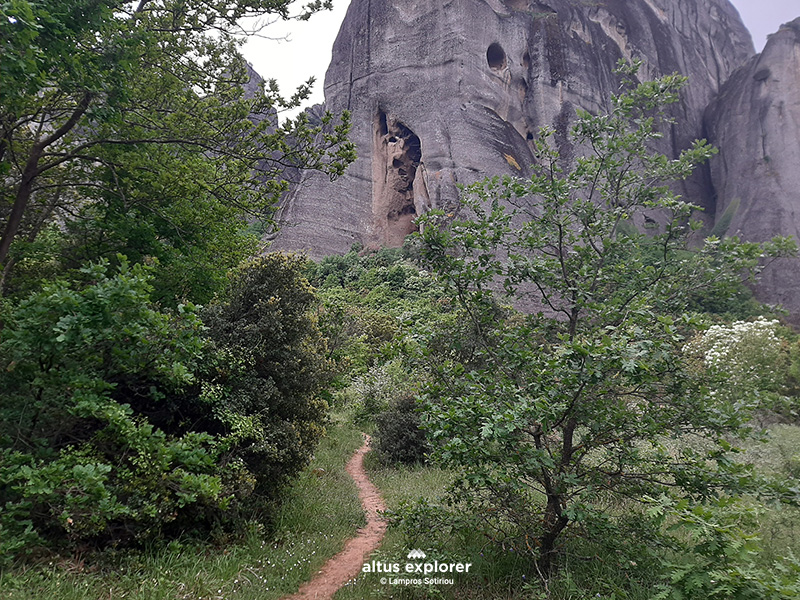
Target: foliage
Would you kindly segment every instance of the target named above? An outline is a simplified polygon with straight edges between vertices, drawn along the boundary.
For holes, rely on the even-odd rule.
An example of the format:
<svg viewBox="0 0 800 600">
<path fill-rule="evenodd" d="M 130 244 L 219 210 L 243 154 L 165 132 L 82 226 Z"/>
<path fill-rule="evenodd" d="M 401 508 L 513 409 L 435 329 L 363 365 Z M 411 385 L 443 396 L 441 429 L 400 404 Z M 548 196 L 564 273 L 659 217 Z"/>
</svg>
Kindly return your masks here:
<svg viewBox="0 0 800 600">
<path fill-rule="evenodd" d="M 187 298 L 202 303 L 210 302 L 216 292 L 224 288 L 228 272 L 258 250 L 258 238 L 244 234 L 243 206 L 246 196 L 235 199 L 208 192 L 219 167 L 206 159 L 164 147 L 147 146 L 133 149 L 126 147 L 114 149 L 116 191 L 94 195 L 84 192 L 83 197 L 91 200 L 66 221 L 59 258 L 63 268 L 72 268 L 89 260 L 106 257 L 112 260 L 116 253 L 125 254 L 131 261 L 156 264 L 153 299 L 169 306 Z M 146 173 L 151 164 L 159 164 L 159 173 Z"/>
<path fill-rule="evenodd" d="M 248 33 L 239 23 L 245 17 L 304 18 L 331 3 L 316 0 L 293 15 L 293 0 L 145 0 L 140 2 L 71 0 L 14 0 L 0 4 L 0 76 L 0 215 L 5 223 L 0 238 L 0 262 L 3 268 L 2 286 L 7 294 L 25 283 L 11 279 L 13 264 L 24 256 L 24 244 L 34 242 L 49 223 L 67 224 L 65 266 L 72 269 L 87 260 L 112 259 L 120 251 L 134 260 L 157 259 L 164 267 L 154 282 L 160 300 L 176 305 L 175 296 L 208 301 L 223 281 L 222 273 L 252 250 L 253 240 L 241 237 L 248 218 L 267 219 L 296 168 L 316 168 L 337 177 L 354 157 L 353 145 L 345 140 L 350 117 L 327 114 L 313 126 L 306 114 L 278 123 L 278 111 L 298 105 L 310 90 L 306 84 L 291 99 L 282 98 L 273 81 L 266 85 L 255 77 L 237 50 Z"/>
<path fill-rule="evenodd" d="M 653 600 L 789 600 L 800 596 L 800 561 L 791 556 L 774 564 L 759 565 L 760 546 L 758 538 L 748 531 L 758 516 L 756 511 L 740 506 L 726 498 L 712 504 L 690 506 L 687 501 L 674 502 L 668 499 L 653 502 L 650 512 L 661 517 L 665 522 L 669 516 L 674 520 L 669 529 L 679 532 L 686 540 L 684 549 L 679 557 L 663 559 L 669 581 L 659 585 L 660 591 Z"/>
<path fill-rule="evenodd" d="M 182 306 L 173 314 L 153 308 L 146 269 L 120 258 L 119 273 L 109 277 L 102 262 L 83 269 L 84 285 L 51 284 L 10 310 L 0 340 L 0 387 L 4 390 L 0 431 L 0 501 L 4 507 L 0 523 L 4 555 L 10 557 L 39 545 L 116 544 L 214 527 L 248 515 L 252 509 L 270 510 L 287 482 L 309 462 L 326 420 L 326 404 L 316 396 L 326 378 L 325 345 L 314 319 L 315 295 L 301 273 L 303 260 L 273 254 L 244 265 L 232 282 L 228 299 L 204 310 L 205 327 L 192 306 Z"/>
<path fill-rule="evenodd" d="M 337 404 L 346 409 L 352 416 L 354 422 L 362 424 L 373 420 L 380 414 L 389 409 L 391 405 L 403 397 L 413 394 L 415 387 L 411 374 L 407 372 L 400 360 L 392 360 L 385 363 L 376 365 L 363 374 L 355 377 L 348 387 L 337 393 L 336 398 Z"/>
<path fill-rule="evenodd" d="M 233 276 L 225 300 L 209 307 L 203 313 L 203 319 L 218 354 L 214 367 L 204 378 L 201 397 L 215 418 L 225 422 L 236 445 L 230 453 L 231 464 L 242 463 L 253 476 L 253 490 L 258 498 L 275 498 L 283 485 L 307 465 L 322 434 L 327 416 L 327 405 L 319 395 L 330 374 L 326 344 L 317 325 L 315 312 L 317 297 L 303 274 L 305 261 L 302 257 L 279 254 L 268 254 L 245 263 Z"/>
<path fill-rule="evenodd" d="M 470 364 L 451 357 L 437 371 L 438 383 L 430 388 L 426 417 L 441 461 L 464 473 L 453 490 L 455 499 L 468 503 L 475 513 L 495 511 L 517 527 L 546 575 L 551 569 L 563 530 L 603 513 L 604 500 L 674 489 L 701 499 L 746 480 L 741 465 L 727 461 L 728 437 L 747 433 L 748 410 L 731 410 L 711 396 L 704 373 L 688 368 L 681 349 L 696 323 L 684 310 L 695 293 L 710 289 L 723 294 L 737 289 L 743 272 L 756 272 L 761 258 L 793 253 L 793 243 L 780 238 L 764 246 L 711 237 L 698 245 L 692 234 L 701 227 L 690 218 L 696 207 L 676 196 L 669 183 L 686 177 L 713 152 L 700 140 L 674 160 L 649 150 L 659 136 L 660 106 L 676 101 L 684 79 L 675 75 L 628 87 L 612 99 L 612 112 L 596 116 L 581 112 L 571 134 L 571 143 L 587 152 L 569 165 L 557 152 L 552 131 L 545 130 L 535 145 L 534 175 L 528 180 L 494 177 L 467 187 L 461 216 L 454 219 L 436 210 L 423 217 L 422 260 L 447 283 L 468 315 L 480 342 Z M 517 305 L 526 307 L 531 314 L 501 317 L 494 291 L 502 291 Z M 651 213 L 665 224 L 645 235 L 632 226 Z M 634 75 L 636 66 L 621 70 L 626 78 Z M 665 443 L 692 438 L 703 443 Z"/>
<path fill-rule="evenodd" d="M 247 230 L 270 226 L 275 203 L 301 168 L 318 169 L 336 178 L 354 158 L 354 146 L 346 140 L 349 115 L 278 119 L 284 109 L 296 107 L 309 94 L 310 81 L 289 98 L 282 97 L 274 82 L 263 82 L 243 60 L 238 49 L 250 33 L 241 23 L 300 18 L 332 5 L 329 0 L 314 0 L 301 7 L 292 0 L 12 0 L 0 2 L 0 390 L 0 546 L 3 561 L 25 553 L 123 544 L 224 527 L 254 508 L 269 512 L 289 481 L 307 464 L 324 427 L 326 406 L 318 394 L 329 373 L 327 350 L 314 316 L 318 300 L 301 274 L 302 260 L 268 257 L 239 269 L 226 296 L 203 311 L 203 324 L 194 302 L 210 303 L 228 285 L 228 272 L 258 250 L 258 239 Z"/>
<path fill-rule="evenodd" d="M 131 600 L 167 600 L 223 597 L 232 600 L 277 600 L 297 591 L 298 587 L 320 569 L 326 560 L 340 551 L 343 545 L 364 523 L 364 515 L 352 480 L 344 468 L 351 455 L 363 442 L 362 433 L 338 421 L 320 443 L 310 468 L 298 477 L 275 515 L 276 528 L 268 531 L 259 522 L 247 522 L 233 535 L 221 535 L 211 544 L 185 538 L 178 540 L 160 540 L 136 551 L 117 549 L 96 556 L 80 551 L 70 556 L 54 558 L 33 568 L 0 569 L 0 600 L 37 600 L 48 599 L 97 600 L 101 598 L 125 598 Z"/>
<path fill-rule="evenodd" d="M 150 289 L 145 269 L 122 260 L 117 274 L 108 277 L 103 262 L 82 269 L 85 280 L 82 286 L 56 282 L 33 294 L 9 311 L 0 339 L 0 387 L 3 391 L 0 426 L 0 502 L 4 507 L 0 523 L 3 554 L 6 558 L 43 540 L 74 541 L 117 537 L 153 535 L 177 518 L 180 511 L 224 508 L 228 501 L 216 463 L 221 451 L 217 440 L 205 430 L 184 426 L 167 431 L 151 421 L 194 381 L 194 372 L 204 349 L 200 323 L 193 306 L 183 306 L 175 313 L 158 312 L 147 300 Z"/>
<path fill-rule="evenodd" d="M 399 333 L 397 319 L 386 312 L 364 304 L 347 291 L 340 288 L 325 288 L 320 291 L 322 299 L 320 311 L 320 326 L 329 344 L 329 356 L 335 364 L 338 373 L 350 373 L 354 375 L 367 369 L 370 364 L 381 357 L 381 353 L 385 346 L 393 341 Z"/>
<path fill-rule="evenodd" d="M 320 313 L 320 326 L 328 341 L 330 355 L 337 374 L 332 402 L 350 412 L 353 419 L 362 424 L 370 423 L 379 414 L 403 396 L 416 394 L 423 370 L 414 362 L 420 340 L 430 331 L 441 332 L 441 336 L 451 336 L 460 331 L 465 321 L 444 289 L 429 272 L 421 271 L 410 262 L 408 249 L 385 249 L 375 252 L 366 252 L 355 246 L 347 255 L 326 258 L 308 268 L 308 277 L 318 287 L 322 302 Z"/>
<path fill-rule="evenodd" d="M 683 349 L 691 356 L 698 356 L 704 367 L 716 376 L 717 382 L 712 393 L 721 400 L 733 406 L 756 403 L 764 407 L 769 407 L 765 392 L 776 393 L 786 376 L 789 359 L 783 340 L 778 335 L 779 322 L 761 317 L 753 321 L 736 321 L 729 325 L 714 325 L 691 340 Z"/>
<path fill-rule="evenodd" d="M 786 369 L 785 378 L 781 389 L 782 393 L 790 398 L 790 405 L 786 411 L 791 418 L 796 421 L 800 415 L 800 406 L 798 406 L 798 398 L 800 398 L 800 338 L 793 334 L 784 334 L 785 343 L 788 347 L 788 365 Z"/>
<path fill-rule="evenodd" d="M 689 350 L 701 351 L 705 363 L 709 368 L 724 369 L 739 385 L 744 384 L 746 379 L 767 377 L 772 374 L 773 368 L 781 362 L 781 343 L 776 330 L 779 324 L 778 320 L 770 320 L 762 317 L 752 322 L 738 321 L 728 325 L 713 325 L 688 346 Z"/>
<path fill-rule="evenodd" d="M 376 416 L 375 449 L 385 463 L 413 464 L 425 462 L 430 449 L 425 431 L 421 427 L 418 402 L 414 396 L 404 395 L 396 400 L 383 412 Z"/>
<path fill-rule="evenodd" d="M 366 344 L 367 351 L 362 362 L 352 365 L 358 373 L 375 361 L 381 361 L 399 349 L 398 343 L 414 345 L 424 339 L 426 344 L 431 344 L 430 336 L 440 335 L 462 341 L 466 354 L 473 339 L 469 321 L 448 290 L 433 274 L 416 266 L 416 245 L 411 241 L 402 249 L 383 249 L 374 253 L 359 252 L 357 248 L 343 257 L 326 257 L 309 277 L 319 289 L 327 312 L 328 306 L 338 307 L 328 315 L 324 311 L 321 317 L 322 324 L 329 327 L 329 340 L 343 332 L 346 339 L 358 338 Z M 405 355 L 412 355 L 412 348 L 403 348 Z M 347 351 L 346 355 L 361 357 L 360 353 Z M 344 328 L 335 320 L 344 316 Z"/>
</svg>

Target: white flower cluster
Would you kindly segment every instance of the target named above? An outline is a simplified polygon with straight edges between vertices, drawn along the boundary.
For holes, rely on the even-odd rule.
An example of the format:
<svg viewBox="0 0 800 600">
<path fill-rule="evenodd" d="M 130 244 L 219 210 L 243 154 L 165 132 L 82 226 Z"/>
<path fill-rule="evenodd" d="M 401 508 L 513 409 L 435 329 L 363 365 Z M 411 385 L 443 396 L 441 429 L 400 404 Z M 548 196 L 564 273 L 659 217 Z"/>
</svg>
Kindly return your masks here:
<svg viewBox="0 0 800 600">
<path fill-rule="evenodd" d="M 711 327 L 703 334 L 698 336 L 688 343 L 685 350 L 692 354 L 701 355 L 707 367 L 725 372 L 731 379 L 731 384 L 739 384 L 772 376 L 782 363 L 784 358 L 781 347 L 781 340 L 777 333 L 778 321 L 761 318 L 751 322 L 737 321 L 730 325 L 716 325 Z"/>
<path fill-rule="evenodd" d="M 414 384 L 403 368 L 401 361 L 396 359 L 381 365 L 372 367 L 369 371 L 356 378 L 347 388 L 338 392 L 336 402 L 339 406 L 347 406 L 354 410 L 356 414 L 373 416 L 386 409 L 392 401 L 400 398 L 414 388 Z"/>
</svg>

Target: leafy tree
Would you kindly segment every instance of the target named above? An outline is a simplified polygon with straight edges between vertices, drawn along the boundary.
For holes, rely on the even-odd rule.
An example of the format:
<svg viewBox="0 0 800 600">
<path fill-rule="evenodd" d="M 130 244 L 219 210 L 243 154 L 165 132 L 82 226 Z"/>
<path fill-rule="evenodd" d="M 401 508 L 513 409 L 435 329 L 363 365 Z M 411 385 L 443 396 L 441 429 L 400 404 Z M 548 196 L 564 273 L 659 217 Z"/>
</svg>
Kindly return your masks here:
<svg viewBox="0 0 800 600">
<path fill-rule="evenodd" d="M 326 347 L 315 320 L 316 296 L 302 275 L 303 259 L 271 254 L 243 266 L 231 283 L 228 298 L 204 310 L 204 325 L 191 305 L 166 313 L 151 303 L 148 269 L 121 259 L 118 271 L 109 276 L 106 263 L 94 264 L 82 269 L 83 282 L 53 282 L 6 311 L 0 344 L 0 483 L 0 549 L 7 559 L 40 545 L 52 546 L 121 543 L 174 535 L 226 523 L 255 512 L 267 517 L 283 486 L 306 465 L 325 426 L 327 405 L 317 395 L 327 378 Z"/>
<path fill-rule="evenodd" d="M 275 498 L 284 483 L 306 466 L 321 435 L 327 418 L 327 403 L 319 396 L 330 375 L 326 343 L 320 332 L 316 318 L 317 296 L 303 274 L 305 259 L 296 255 L 268 254 L 244 264 L 233 276 L 226 299 L 207 308 L 202 315 L 208 334 L 220 354 L 215 367 L 205 378 L 203 395 L 229 422 L 238 445 L 231 457 L 243 462 L 254 476 L 253 489 L 258 495 Z"/>
<path fill-rule="evenodd" d="M 693 295 L 711 289 L 723 294 L 736 289 L 743 272 L 755 272 L 762 257 L 794 253 L 793 244 L 782 238 L 765 245 L 745 244 L 734 238 L 698 240 L 693 234 L 701 227 L 690 218 L 697 207 L 675 195 L 669 183 L 686 178 L 713 150 L 700 140 L 674 160 L 650 150 L 664 120 L 661 107 L 677 100 L 684 78 L 674 75 L 634 86 L 632 82 L 637 67 L 622 68 L 627 87 L 612 99 L 610 114 L 596 116 L 581 111 L 570 136 L 573 145 L 586 153 L 570 164 L 557 153 L 552 131 L 545 130 L 536 143 L 534 173 L 530 180 L 494 177 L 467 187 L 460 218 L 434 211 L 423 217 L 421 259 L 449 285 L 470 318 L 480 342 L 469 362 L 452 355 L 437 372 L 438 383 L 430 388 L 426 417 L 441 460 L 463 473 L 453 490 L 455 499 L 467 502 L 481 515 L 500 515 L 517 527 L 512 542 L 519 551 L 534 553 L 542 574 L 552 569 L 562 533 L 573 523 L 592 521 L 610 497 L 640 499 L 644 494 L 671 490 L 702 499 L 745 478 L 741 466 L 728 461 L 729 437 L 745 434 L 749 410 L 721 403 L 709 393 L 710 373 L 688 367 L 682 349 L 697 322 L 684 312 Z M 500 291 L 529 314 L 517 315 L 497 305 Z M 645 215 L 663 224 L 645 235 L 635 228 Z"/>
<path fill-rule="evenodd" d="M 229 231 L 248 217 L 267 218 L 276 199 L 284 190 L 286 168 L 318 168 L 336 177 L 353 157 L 353 147 L 345 139 L 349 119 L 344 115 L 338 124 L 329 113 L 313 128 L 305 115 L 278 125 L 276 110 L 295 105 L 309 92 L 306 85 L 289 101 L 281 97 L 273 83 L 266 87 L 253 80 L 237 49 L 244 32 L 239 23 L 243 18 L 270 15 L 290 19 L 292 0 L 78 0 L 11 0 L 0 5 L 0 76 L 0 215 L 4 222 L 0 240 L 0 257 L 5 285 L 19 253 L 11 244 L 18 239 L 33 242 L 47 223 L 82 221 L 90 230 L 86 248 L 77 252 L 76 264 L 93 251 L 112 259 L 116 251 L 155 257 L 172 264 L 173 276 L 165 285 L 171 293 L 187 268 L 179 263 L 202 264 L 228 245 L 241 249 Z M 205 244 L 202 257 L 191 256 L 199 222 L 222 224 L 207 234 L 219 241 Z M 318 1 L 309 3 L 297 16 L 302 19 L 331 3 Z M 226 252 L 221 268 L 237 263 L 243 256 Z M 95 226 L 103 218 L 109 219 L 104 227 Z"/>
<path fill-rule="evenodd" d="M 186 299 L 206 304 L 225 285 L 228 273 L 245 258 L 258 252 L 258 238 L 244 233 L 243 208 L 238 200 L 221 198 L 207 192 L 207 185 L 215 176 L 211 173 L 215 167 L 205 157 L 191 156 L 158 145 L 132 149 L 125 147 L 114 152 L 119 182 L 118 193 L 104 193 L 82 206 L 66 224 L 61 236 L 59 260 L 63 268 L 74 268 L 88 261 L 103 257 L 112 260 L 120 252 L 134 262 L 145 262 L 159 266 L 154 271 L 154 299 L 165 305 L 174 305 Z M 159 164 L 159 172 L 150 174 L 144 172 L 151 164 Z"/>
</svg>

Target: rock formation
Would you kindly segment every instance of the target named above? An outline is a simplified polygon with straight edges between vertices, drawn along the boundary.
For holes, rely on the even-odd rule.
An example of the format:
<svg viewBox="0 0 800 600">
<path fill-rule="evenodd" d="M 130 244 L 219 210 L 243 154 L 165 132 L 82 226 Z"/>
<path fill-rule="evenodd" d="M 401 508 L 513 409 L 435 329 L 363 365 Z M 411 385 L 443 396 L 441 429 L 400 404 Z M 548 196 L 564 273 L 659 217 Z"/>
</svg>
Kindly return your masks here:
<svg viewBox="0 0 800 600">
<path fill-rule="evenodd" d="M 752 58 L 732 75 L 706 113 L 707 127 L 710 141 L 719 148 L 719 155 L 710 163 L 716 198 L 716 234 L 738 235 L 749 241 L 766 241 L 777 235 L 791 235 L 800 241 L 800 18 L 784 26 L 770 37 L 763 52 Z M 756 290 L 760 300 L 785 306 L 796 319 L 800 312 L 800 263 L 786 259 L 770 265 L 763 273 Z"/>
<path fill-rule="evenodd" d="M 325 80 L 326 109 L 353 112 L 352 136 L 360 156 L 341 179 L 331 183 L 324 176 L 308 174 L 285 202 L 280 216 L 284 225 L 273 247 L 308 251 L 312 257 L 347 251 L 355 241 L 367 246 L 398 245 L 414 228 L 413 218 L 428 207 L 448 207 L 458 198 L 457 183 L 468 183 L 491 174 L 525 174 L 532 159 L 530 143 L 542 125 L 552 126 L 560 136 L 562 153 L 570 156 L 565 134 L 577 107 L 600 112 L 619 85 L 613 71 L 619 58 L 643 60 L 643 77 L 649 78 L 677 71 L 690 76 L 690 85 L 675 115 L 678 123 L 665 142 L 667 152 L 677 152 L 702 135 L 702 115 L 706 106 L 728 76 L 754 53 L 751 38 L 729 0 L 608 0 L 593 2 L 561 0 L 352 0 L 333 50 L 333 59 Z M 701 173 L 685 190 L 691 198 L 710 198 L 710 180 Z"/>
</svg>

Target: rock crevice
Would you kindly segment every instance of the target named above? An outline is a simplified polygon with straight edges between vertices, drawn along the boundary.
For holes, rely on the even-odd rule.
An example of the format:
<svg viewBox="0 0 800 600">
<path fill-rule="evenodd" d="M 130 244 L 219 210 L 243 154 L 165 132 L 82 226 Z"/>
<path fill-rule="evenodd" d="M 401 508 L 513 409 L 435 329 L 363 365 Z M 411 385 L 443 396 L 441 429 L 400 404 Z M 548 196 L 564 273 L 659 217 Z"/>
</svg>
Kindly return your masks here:
<svg viewBox="0 0 800 600">
<path fill-rule="evenodd" d="M 417 230 L 414 220 L 420 213 L 428 208 L 430 204 L 424 179 L 424 171 L 420 169 L 422 162 L 422 151 L 420 139 L 414 132 L 401 122 L 388 116 L 385 112 L 379 111 L 375 121 L 375 135 L 372 153 L 373 176 L 372 199 L 372 211 L 375 218 L 375 243 L 381 246 L 395 247 L 401 245 L 406 236 Z"/>
</svg>

